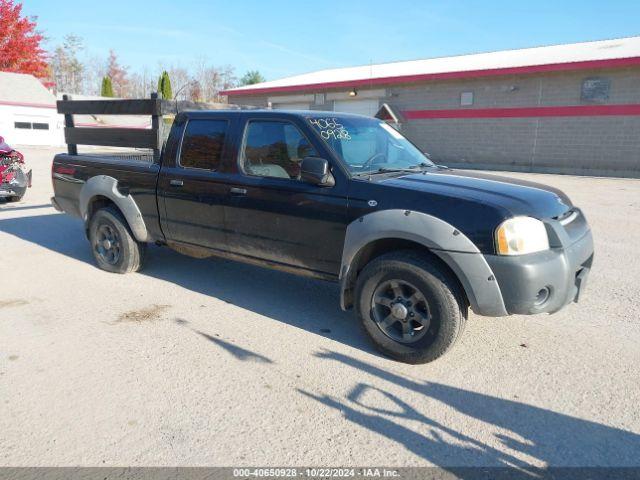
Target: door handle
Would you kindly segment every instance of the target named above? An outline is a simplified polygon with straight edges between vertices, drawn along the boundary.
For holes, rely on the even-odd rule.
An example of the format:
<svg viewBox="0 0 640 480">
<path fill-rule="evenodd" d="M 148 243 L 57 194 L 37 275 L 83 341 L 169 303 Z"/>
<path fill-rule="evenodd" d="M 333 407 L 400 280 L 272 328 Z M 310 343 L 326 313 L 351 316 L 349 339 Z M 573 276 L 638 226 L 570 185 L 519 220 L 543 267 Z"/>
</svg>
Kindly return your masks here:
<svg viewBox="0 0 640 480">
<path fill-rule="evenodd" d="M 170 179 L 170 186 L 179 187 L 183 186 L 183 180 L 176 179 L 172 179 L 171 181 Z"/>
<path fill-rule="evenodd" d="M 230 187 L 230 193 L 233 195 L 239 196 L 243 196 L 247 194 L 247 190 L 243 188 L 232 187 L 231 189 Z"/>
</svg>

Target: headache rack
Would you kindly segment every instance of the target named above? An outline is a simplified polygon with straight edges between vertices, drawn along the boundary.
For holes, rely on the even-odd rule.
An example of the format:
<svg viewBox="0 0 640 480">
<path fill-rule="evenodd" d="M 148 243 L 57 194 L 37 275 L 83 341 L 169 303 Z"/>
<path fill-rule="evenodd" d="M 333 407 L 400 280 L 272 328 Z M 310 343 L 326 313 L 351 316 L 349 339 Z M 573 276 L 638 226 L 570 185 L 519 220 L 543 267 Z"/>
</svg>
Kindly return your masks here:
<svg viewBox="0 0 640 480">
<path fill-rule="evenodd" d="M 65 140 L 70 155 L 78 155 L 77 145 L 85 145 L 152 150 L 153 160 L 158 162 L 168 127 L 163 120 L 163 116 L 173 116 L 183 110 L 202 110 L 241 109 L 236 105 L 169 100 L 160 99 L 157 93 L 152 93 L 149 99 L 79 100 L 73 100 L 69 95 L 63 95 L 63 100 L 57 101 L 57 112 L 64 115 L 65 123 Z M 151 116 L 151 128 L 131 127 L 87 126 L 75 127 L 73 115 L 132 115 Z M 116 154 L 112 156 L 122 156 L 131 158 L 137 155 L 141 157 L 147 157 L 152 154 Z"/>
</svg>

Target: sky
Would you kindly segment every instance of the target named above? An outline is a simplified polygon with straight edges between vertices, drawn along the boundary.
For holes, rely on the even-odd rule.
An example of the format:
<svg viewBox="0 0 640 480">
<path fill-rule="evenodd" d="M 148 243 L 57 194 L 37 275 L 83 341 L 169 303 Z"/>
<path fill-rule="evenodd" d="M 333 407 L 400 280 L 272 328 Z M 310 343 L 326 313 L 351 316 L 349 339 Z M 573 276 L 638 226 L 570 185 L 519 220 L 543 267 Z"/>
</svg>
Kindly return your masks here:
<svg viewBox="0 0 640 480">
<path fill-rule="evenodd" d="M 232 65 L 239 76 L 249 70 L 258 70 L 269 80 L 322 69 L 427 58 L 640 35 L 640 0 L 495 0 L 368 0 L 219 0 L 129 1 L 55 0 L 24 0 L 24 13 L 38 17 L 39 30 L 47 37 L 45 47 L 52 50 L 69 33 L 82 37 L 85 45 L 84 58 L 106 58 L 110 48 L 116 52 L 121 62 L 132 70 L 140 72 L 145 68 L 152 72 L 173 66 L 187 68 L 203 60 L 214 65 Z"/>
</svg>

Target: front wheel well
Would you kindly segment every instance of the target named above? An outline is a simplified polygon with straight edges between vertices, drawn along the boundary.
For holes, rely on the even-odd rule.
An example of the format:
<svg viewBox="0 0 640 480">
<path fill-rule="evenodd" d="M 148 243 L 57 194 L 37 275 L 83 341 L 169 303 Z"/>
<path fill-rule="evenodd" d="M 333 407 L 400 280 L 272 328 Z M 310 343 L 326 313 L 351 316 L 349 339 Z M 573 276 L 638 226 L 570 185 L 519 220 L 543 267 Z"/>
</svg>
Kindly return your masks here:
<svg viewBox="0 0 640 480">
<path fill-rule="evenodd" d="M 416 251 L 428 258 L 431 263 L 437 266 L 454 281 L 458 288 L 459 293 L 463 298 L 463 300 L 468 306 L 469 302 L 465 290 L 457 275 L 445 262 L 424 245 L 414 241 L 398 238 L 386 238 L 373 241 L 361 248 L 355 256 L 352 261 L 346 276 L 342 282 L 342 303 L 344 310 L 353 307 L 353 294 L 357 278 L 359 274 L 365 266 L 376 258 L 384 254 L 395 251 Z"/>
</svg>

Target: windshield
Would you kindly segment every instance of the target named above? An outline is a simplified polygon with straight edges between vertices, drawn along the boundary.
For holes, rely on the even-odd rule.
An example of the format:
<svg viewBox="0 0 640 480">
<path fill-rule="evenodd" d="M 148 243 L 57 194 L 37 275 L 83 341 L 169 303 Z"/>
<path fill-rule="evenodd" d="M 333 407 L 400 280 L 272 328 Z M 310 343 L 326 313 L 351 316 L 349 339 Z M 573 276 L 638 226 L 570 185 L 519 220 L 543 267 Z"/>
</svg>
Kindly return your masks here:
<svg viewBox="0 0 640 480">
<path fill-rule="evenodd" d="M 372 118 L 336 115 L 330 117 L 324 116 L 308 117 L 309 123 L 336 154 L 341 158 L 352 174 L 367 174 L 382 171 L 412 169 L 435 166 L 432 162 L 417 148 L 396 130 L 385 122 Z"/>
</svg>

